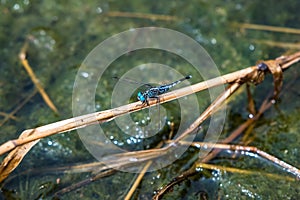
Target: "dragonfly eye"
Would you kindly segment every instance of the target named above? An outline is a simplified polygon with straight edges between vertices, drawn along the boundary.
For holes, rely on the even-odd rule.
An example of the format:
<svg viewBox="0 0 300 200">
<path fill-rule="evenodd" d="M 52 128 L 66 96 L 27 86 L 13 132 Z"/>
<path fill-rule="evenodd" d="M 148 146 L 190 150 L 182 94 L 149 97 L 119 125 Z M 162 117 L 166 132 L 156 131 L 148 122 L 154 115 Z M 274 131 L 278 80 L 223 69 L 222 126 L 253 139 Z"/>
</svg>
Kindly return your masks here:
<svg viewBox="0 0 300 200">
<path fill-rule="evenodd" d="M 146 100 L 144 96 L 141 92 L 138 92 L 137 99 L 143 102 Z"/>
</svg>

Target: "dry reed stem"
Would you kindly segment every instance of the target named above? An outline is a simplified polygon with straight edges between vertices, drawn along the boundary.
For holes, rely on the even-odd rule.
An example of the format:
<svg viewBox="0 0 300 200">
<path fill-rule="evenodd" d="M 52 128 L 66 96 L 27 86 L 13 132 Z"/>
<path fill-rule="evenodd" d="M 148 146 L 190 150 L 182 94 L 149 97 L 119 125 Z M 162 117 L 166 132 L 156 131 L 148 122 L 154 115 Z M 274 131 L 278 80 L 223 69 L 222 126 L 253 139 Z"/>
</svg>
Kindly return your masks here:
<svg viewBox="0 0 300 200">
<path fill-rule="evenodd" d="M 263 44 L 273 47 L 277 47 L 289 49 L 300 49 L 300 43 L 298 42 L 299 43 L 294 43 L 280 42 L 269 40 L 254 40 L 252 41 L 259 44 Z"/>
<path fill-rule="evenodd" d="M 20 163 L 24 157 L 30 150 L 35 144 L 39 142 L 39 140 L 36 140 L 16 148 L 8 154 L 2 162 L 0 166 L 0 182 L 2 182 Z M 27 132 L 20 134 L 20 138 L 24 138 L 30 135 L 30 133 L 25 133 Z"/>
<path fill-rule="evenodd" d="M 197 164 L 201 163 L 205 163 L 209 161 L 215 157 L 221 150 L 222 149 L 210 148 L 209 149 L 209 150 L 213 149 L 213 150 L 203 157 L 199 157 L 197 162 L 195 162 L 191 168 L 185 171 L 181 174 L 175 178 L 171 182 L 164 186 L 153 196 L 152 200 L 157 200 L 161 198 L 169 189 L 183 181 L 188 177 L 193 175 L 197 172 L 196 169 Z M 230 142 L 238 136 L 248 127 L 255 122 L 255 120 L 263 113 L 258 112 L 254 117 L 249 119 L 238 127 L 235 131 L 231 133 L 231 135 L 222 141 L 220 142 L 224 143 L 228 143 Z M 265 108 L 267 107 L 263 106 L 261 107 Z M 262 109 L 259 110 L 262 111 Z"/>
<path fill-rule="evenodd" d="M 88 178 L 84 180 L 71 185 L 60 190 L 54 193 L 53 198 L 54 199 L 59 199 L 59 195 L 60 196 L 66 193 L 67 193 L 76 189 L 84 186 L 99 179 L 110 175 L 116 171 L 114 169 L 110 169 L 106 171 L 105 171 L 90 178 Z"/>
<path fill-rule="evenodd" d="M 300 34 L 300 30 L 299 29 L 291 28 L 281 27 L 275 26 L 261 25 L 257 24 L 241 23 L 233 23 L 233 26 L 237 26 L 242 29 L 248 29 L 257 30 L 268 31 L 284 33 L 295 34 Z"/>
<path fill-rule="evenodd" d="M 274 94 L 273 98 L 277 98 L 279 94 L 282 84 L 282 70 L 297 62 L 299 62 L 300 58 L 300 51 L 290 56 L 282 56 L 274 60 L 270 60 L 262 62 L 268 65 L 268 68 L 272 73 L 274 80 Z M 160 189 L 153 197 L 153 199 L 160 199 L 164 194 L 167 191 L 175 185 L 181 182 L 187 178 L 187 177 L 192 175 L 196 173 L 196 168 L 197 164 L 202 163 L 206 163 L 217 155 L 220 151 L 220 149 L 215 149 L 203 158 L 199 158 L 199 159 L 193 166 L 193 167 L 183 173 L 175 178 L 169 183 Z M 231 135 L 221 142 L 224 143 L 229 143 L 238 136 L 248 127 L 252 124 L 269 108 L 273 105 L 274 99 L 273 100 L 268 97 L 262 104 L 258 112 L 254 116 L 253 118 L 249 119 L 237 128 Z M 281 163 L 284 168 L 290 170 L 290 172 L 297 176 L 298 180 L 300 177 L 299 169 L 296 168 L 274 157 L 269 157 L 272 155 L 264 154 L 264 156 L 268 157 L 275 162 L 276 165 Z M 263 79 L 263 77 L 259 77 L 261 74 L 253 72 L 254 73 L 249 74 L 251 78 L 248 82 L 255 80 L 254 83 L 258 82 L 259 84 Z"/>
<path fill-rule="evenodd" d="M 250 170 L 246 170 L 230 167 L 226 167 L 218 165 L 215 165 L 203 163 L 200 163 L 196 165 L 198 166 L 196 167 L 201 168 L 212 170 L 220 170 L 224 172 L 237 173 L 247 175 L 257 175 L 266 177 L 279 180 L 295 181 L 297 180 L 293 178 L 270 173 L 261 172 Z"/>
<path fill-rule="evenodd" d="M 143 105 L 139 102 L 135 102 L 130 104 L 107 110 L 89 114 L 76 117 L 64 120 L 43 126 L 32 129 L 26 130 L 22 132 L 32 132 L 31 136 L 23 139 L 18 139 L 9 141 L 5 143 L 0 146 L 0 156 L 7 152 L 11 150 L 17 146 L 25 144 L 32 141 L 56 134 L 76 129 L 97 123 L 101 123 L 112 120 L 116 117 L 133 112 L 144 109 L 148 107 Z M 208 88 L 235 81 L 235 80 L 240 79 L 254 72 L 257 67 L 250 67 L 239 71 L 225 75 L 219 78 L 216 78 L 189 86 L 167 93 L 160 96 L 160 103 L 164 103 L 188 95 L 201 91 Z M 154 106 L 158 102 L 154 99 L 149 99 L 149 107 Z"/>
<path fill-rule="evenodd" d="M 213 151 L 227 150 L 236 151 L 243 151 L 252 152 L 281 167 L 285 171 L 293 174 L 297 178 L 293 178 L 285 177 L 286 181 L 287 180 L 299 181 L 300 177 L 300 170 L 297 168 L 259 149 L 255 147 L 247 146 L 235 145 L 216 143 L 194 142 L 192 144 L 184 142 L 185 141 L 180 141 L 179 144 L 193 146 L 200 149 L 200 148 L 209 149 L 214 149 Z M 230 172 L 236 173 L 251 174 L 255 174 L 255 172 L 249 172 L 248 170 L 244 170 L 218 166 L 216 168 L 212 167 L 210 168 L 211 165 L 205 163 L 210 159 L 205 160 L 207 161 L 195 162 L 193 167 L 183 173 L 175 178 L 169 183 L 163 187 L 153 196 L 152 200 L 158 200 L 169 190 L 174 186 L 178 184 L 184 180 L 189 176 L 193 175 L 197 172 L 196 168 L 209 168 L 215 170 L 221 170 L 225 171 L 227 170 Z M 263 173 L 273 178 L 277 178 L 281 177 L 274 174 Z M 173 141 L 166 141 L 169 143 L 173 143 Z"/>
<path fill-rule="evenodd" d="M 11 119 L 16 121 L 19 119 L 11 113 L 0 112 L 0 116 L 3 116 L 5 119 L 3 121 L 8 121 L 6 120 Z M 4 122 L 0 122 L 2 123 Z M 0 125 L 1 127 L 1 124 Z"/>
<path fill-rule="evenodd" d="M 58 110 L 57 109 L 40 83 L 39 79 L 36 76 L 29 64 L 27 59 L 26 58 L 26 52 L 28 44 L 27 42 L 26 42 L 21 50 L 20 55 L 19 53 L 19 58 L 23 66 L 34 84 L 41 95 L 45 102 L 50 108 L 52 110 L 56 113 L 58 114 Z"/>
<path fill-rule="evenodd" d="M 142 169 L 141 172 L 139 172 L 137 177 L 130 189 L 126 195 L 124 199 L 126 200 L 130 200 L 132 196 L 142 180 L 145 174 L 151 165 L 152 164 L 152 160 L 149 160 Z M 164 143 L 162 142 L 160 142 L 156 147 L 156 148 L 160 148 L 162 147 Z M 172 135 L 173 130 L 172 129 L 169 135 Z"/>
<path fill-rule="evenodd" d="M 209 117 L 218 110 L 225 101 L 240 87 L 240 83 L 235 83 L 231 85 L 220 95 L 196 120 L 174 141 L 175 143 L 181 140 L 194 131 L 198 127 Z"/>
<path fill-rule="evenodd" d="M 28 129 L 23 132 L 33 132 L 34 134 L 27 138 L 14 140 L 9 141 L 0 146 L 0 155 L 1 155 L 11 150 L 17 146 L 24 144 L 28 142 L 55 134 L 64 132 L 97 123 L 102 123 L 114 119 L 115 117 L 147 108 L 139 102 L 135 102 L 127 105 L 112 109 L 89 114 L 60 121 L 33 129 Z M 257 71 L 257 66 L 254 66 L 244 69 L 216 78 L 211 79 L 207 81 L 202 82 L 183 88 L 164 94 L 160 96 L 160 103 L 164 103 L 188 95 L 201 91 L 208 88 L 217 86 L 223 84 L 229 83 L 246 78 L 247 79 L 251 78 Z M 300 60 L 300 51 L 290 56 L 282 57 L 278 58 L 278 62 L 281 66 L 283 70 L 284 69 Z M 149 107 L 156 105 L 157 101 L 154 99 L 149 99 Z"/>
<path fill-rule="evenodd" d="M 111 11 L 104 14 L 107 16 L 112 17 L 122 17 L 131 18 L 148 19 L 153 20 L 172 21 L 177 21 L 178 19 L 178 18 L 174 16 L 165 15 L 151 14 L 141 13 L 123 12 L 115 11 Z"/>
<path fill-rule="evenodd" d="M 244 152 L 250 152 L 254 153 L 259 156 L 281 167 L 283 170 L 288 172 L 294 175 L 298 179 L 300 179 L 300 170 L 297 168 L 269 154 L 264 151 L 261 150 L 256 147 L 250 146 L 234 145 L 228 144 L 216 143 L 194 142 L 191 144 L 188 143 L 180 140 L 179 144 L 184 145 L 188 145 L 193 146 L 200 149 L 200 148 L 209 149 L 215 149 L 226 150 Z M 204 164 L 204 162 L 200 162 L 202 163 L 197 163 L 196 166 L 198 166 L 202 164 Z M 168 141 L 168 143 L 172 142 L 173 141 Z"/>
<path fill-rule="evenodd" d="M 142 170 L 138 175 L 138 176 L 135 181 L 131 188 L 125 197 L 124 200 L 130 200 L 136 189 L 140 183 L 148 169 L 152 163 L 152 161 L 148 161 L 145 166 L 144 166 Z"/>
<path fill-rule="evenodd" d="M 1 126 L 11 118 L 12 118 L 14 114 L 18 112 L 30 99 L 37 93 L 37 90 L 36 89 L 28 96 L 19 104 L 18 105 L 15 109 L 14 107 L 14 110 L 5 116 L 5 118 L 1 121 L 0 126 Z"/>
<path fill-rule="evenodd" d="M 22 134 L 30 135 L 27 137 L 9 141 L 0 146 L 0 155 L 1 155 L 21 145 L 55 134 L 75 129 L 96 123 L 102 123 L 113 119 L 121 115 L 146 108 L 147 107 L 138 102 L 108 110 L 85 115 L 57 122 L 33 129 L 25 130 Z M 200 117 L 198 121 L 193 125 L 181 136 L 175 141 L 177 142 L 195 129 L 205 119 L 213 113 L 239 86 L 241 84 L 248 81 L 258 83 L 262 81 L 261 73 L 256 65 L 242 70 L 203 82 L 165 94 L 160 96 L 160 103 L 170 101 L 202 90 L 211 87 L 226 83 L 236 82 L 218 98 L 215 101 Z M 127 153 L 108 156 L 112 160 L 102 169 L 113 168 L 120 166 L 128 165 L 128 158 L 133 156 L 141 162 L 146 161 L 159 156 L 165 155 L 172 145 L 167 146 L 158 150 L 156 149 L 145 150 L 137 152 L 125 152 Z M 282 56 L 274 60 L 265 61 L 268 65 L 269 70 L 276 74 L 277 73 L 276 77 L 273 73 L 274 78 L 275 88 L 280 88 L 276 85 L 280 85 L 281 78 L 278 78 L 278 66 L 285 68 L 294 63 L 299 61 L 300 57 L 300 51 L 290 56 Z M 149 106 L 152 106 L 156 104 L 156 100 L 149 100 Z M 276 94 L 276 89 L 275 90 L 275 96 Z"/>
</svg>

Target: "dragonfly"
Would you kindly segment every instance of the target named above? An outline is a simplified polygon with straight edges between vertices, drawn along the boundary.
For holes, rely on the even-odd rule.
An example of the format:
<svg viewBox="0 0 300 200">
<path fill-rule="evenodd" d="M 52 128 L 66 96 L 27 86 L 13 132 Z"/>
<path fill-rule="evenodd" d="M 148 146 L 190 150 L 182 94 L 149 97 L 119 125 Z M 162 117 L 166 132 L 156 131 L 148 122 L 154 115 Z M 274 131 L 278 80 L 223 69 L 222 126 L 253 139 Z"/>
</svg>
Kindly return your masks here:
<svg viewBox="0 0 300 200">
<path fill-rule="evenodd" d="M 191 78 L 193 77 L 190 75 L 187 76 L 185 76 L 185 77 L 171 83 L 163 85 L 155 86 L 154 86 L 150 84 L 142 84 L 149 88 L 143 92 L 138 92 L 137 97 L 138 100 L 142 102 L 142 104 L 145 104 L 149 105 L 148 99 L 157 99 L 159 102 L 159 95 L 166 93 L 168 91 L 173 87 L 182 82 Z M 113 77 L 113 78 L 122 80 L 133 83 L 140 84 L 139 82 L 128 79 L 121 79 L 117 77 Z"/>
<path fill-rule="evenodd" d="M 187 80 L 193 77 L 190 75 L 189 75 L 183 78 L 168 84 L 162 85 L 156 87 L 152 86 L 150 86 L 150 88 L 144 92 L 138 92 L 137 97 L 137 99 L 143 103 L 144 104 L 146 103 L 148 106 L 149 104 L 148 99 L 153 98 L 159 100 L 159 95 L 163 94 L 170 90 L 170 88 L 171 88 L 180 83 L 183 81 Z"/>
<path fill-rule="evenodd" d="M 138 82 L 131 79 L 115 77 L 111 77 L 113 78 L 130 83 L 137 84 L 147 87 L 142 91 L 138 91 L 136 99 L 137 98 L 143 105 L 147 104 L 149 107 L 149 99 L 155 99 L 157 100 L 157 104 L 159 104 L 160 98 L 159 100 L 159 95 L 163 94 L 170 90 L 171 88 L 184 81 L 193 78 L 191 77 L 193 76 L 189 75 L 176 81 L 166 84 L 155 86 L 151 84 Z M 165 124 L 165 119 L 162 120 L 160 117 L 161 113 L 160 114 L 160 106 L 158 106 L 156 111 L 152 110 L 150 113 L 150 107 L 148 116 L 144 122 L 142 121 L 142 125 L 145 129 L 143 132 L 143 137 L 147 136 L 147 137 L 151 136 L 156 133 L 162 128 L 162 124 Z M 157 128 L 156 129 L 155 124 L 159 124 Z M 155 113 L 158 112 L 158 114 Z"/>
</svg>

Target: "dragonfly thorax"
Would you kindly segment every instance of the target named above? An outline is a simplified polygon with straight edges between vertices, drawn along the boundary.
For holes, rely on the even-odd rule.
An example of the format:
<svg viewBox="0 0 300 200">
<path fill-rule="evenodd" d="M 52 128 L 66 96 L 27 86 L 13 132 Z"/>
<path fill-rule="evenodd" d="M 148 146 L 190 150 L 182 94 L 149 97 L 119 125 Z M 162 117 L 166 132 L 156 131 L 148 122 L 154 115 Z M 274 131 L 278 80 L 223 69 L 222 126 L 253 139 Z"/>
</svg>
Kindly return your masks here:
<svg viewBox="0 0 300 200">
<path fill-rule="evenodd" d="M 138 92 L 137 99 L 139 100 L 143 103 L 147 103 L 148 106 L 149 104 L 148 105 L 148 100 L 149 98 L 153 98 L 157 99 L 160 98 L 157 96 L 163 93 L 160 93 L 160 89 L 157 87 L 153 87 L 149 89 L 144 92 Z"/>
<path fill-rule="evenodd" d="M 179 83 L 183 81 L 191 78 L 193 76 L 189 75 L 185 77 L 169 84 L 157 86 L 158 87 L 154 87 L 148 84 L 146 85 L 150 86 L 150 88 L 144 92 L 138 92 L 137 99 L 143 103 L 147 103 L 149 106 L 148 99 L 153 98 L 157 99 L 159 102 L 159 95 L 163 94 L 169 90 L 169 89 L 173 87 Z"/>
</svg>

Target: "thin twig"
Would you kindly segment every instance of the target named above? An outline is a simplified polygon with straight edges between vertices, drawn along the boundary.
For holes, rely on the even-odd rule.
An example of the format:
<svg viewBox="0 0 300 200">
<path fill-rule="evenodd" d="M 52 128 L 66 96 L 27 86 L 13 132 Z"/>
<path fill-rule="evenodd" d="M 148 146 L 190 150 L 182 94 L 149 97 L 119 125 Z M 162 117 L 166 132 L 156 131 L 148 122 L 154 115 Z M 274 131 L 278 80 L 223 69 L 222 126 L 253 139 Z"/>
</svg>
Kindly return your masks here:
<svg viewBox="0 0 300 200">
<path fill-rule="evenodd" d="M 292 180 L 299 180 L 300 178 L 300 170 L 297 168 L 271 155 L 255 147 L 247 146 L 235 145 L 223 144 L 209 143 L 201 142 L 185 143 L 184 141 L 180 141 L 179 144 L 183 145 L 187 144 L 187 145 L 196 147 L 197 148 L 214 149 L 214 151 L 219 150 L 217 151 L 224 150 L 239 151 L 243 151 L 252 152 L 281 167 L 282 167 L 283 170 L 288 172 L 294 175 L 296 177 Z M 207 169 L 209 165 L 204 162 L 197 162 L 195 163 L 194 163 L 193 167 L 183 173 L 175 178 L 169 183 L 163 187 L 154 195 L 152 199 L 154 200 L 158 200 L 168 191 L 174 186 L 185 180 L 186 178 L 195 174 L 199 172 L 195 169 L 198 169 L 203 167 Z M 254 174 L 254 173 L 244 170 L 221 167 L 220 166 L 215 168 L 217 170 L 222 170 L 226 171 L 226 169 L 232 172 L 235 172 L 247 174 Z M 273 174 L 268 174 L 268 176 L 275 178 L 279 177 Z M 168 143 L 173 143 L 173 141 L 168 141 Z"/>
<path fill-rule="evenodd" d="M 64 194 L 74 190 L 78 188 L 80 188 L 93 182 L 94 182 L 99 179 L 110 175 L 116 171 L 114 169 L 110 169 L 105 171 L 104 171 L 99 174 L 96 175 L 90 178 L 88 178 L 86 179 L 71 185 L 60 190 L 54 193 L 53 197 L 57 197 L 56 198 Z"/>
<path fill-rule="evenodd" d="M 238 173 L 246 175 L 257 175 L 267 177 L 274 179 L 281 180 L 293 181 L 297 181 L 295 178 L 283 176 L 271 173 L 259 172 L 259 173 L 255 170 L 246 170 L 229 167 L 219 166 L 221 165 L 215 165 L 203 163 L 200 163 L 196 166 L 199 168 L 201 168 L 213 170 L 220 170 L 224 172 Z"/>
<path fill-rule="evenodd" d="M 37 92 L 36 88 L 32 93 L 28 96 L 19 104 L 18 105 L 13 111 L 6 115 L 4 119 L 0 122 L 0 126 L 1 126 L 8 120 L 13 117 L 13 115 L 19 111 Z"/>
<path fill-rule="evenodd" d="M 295 34 L 300 34 L 300 30 L 299 29 L 283 27 L 274 26 L 262 25 L 257 24 L 241 23 L 233 23 L 233 26 L 237 26 L 242 29 L 250 29 L 257 30 L 268 31 L 284 33 Z"/>
<path fill-rule="evenodd" d="M 170 21 L 174 21 L 178 20 L 178 18 L 174 16 L 164 15 L 153 14 L 141 13 L 122 12 L 117 11 L 112 11 L 105 13 L 106 16 L 113 17 L 118 17 L 135 18 L 145 19 L 156 20 Z"/>
<path fill-rule="evenodd" d="M 263 44 L 273 47 L 277 47 L 291 49 L 300 49 L 300 43 L 298 42 L 299 43 L 294 43 L 280 42 L 269 40 L 254 40 L 252 41 L 259 44 Z"/>
<path fill-rule="evenodd" d="M 210 116 L 217 111 L 226 100 L 228 98 L 240 87 L 240 83 L 234 83 L 223 92 L 199 117 L 173 142 L 177 142 L 181 140 L 194 131 L 198 127 Z"/>
<path fill-rule="evenodd" d="M 18 118 L 10 113 L 0 112 L 0 115 L 5 117 L 6 118 L 11 119 L 17 121 L 18 119 Z"/>
<path fill-rule="evenodd" d="M 138 175 L 138 176 L 135 181 L 134 183 L 125 197 L 124 200 L 130 200 L 136 189 L 140 183 L 148 169 L 152 163 L 152 161 L 148 161 L 145 166 L 144 166 L 142 170 Z"/>
<path fill-rule="evenodd" d="M 194 142 L 192 144 L 184 142 L 185 141 L 180 141 L 179 144 L 184 145 L 188 145 L 193 146 L 200 149 L 213 149 L 237 151 L 242 152 L 240 151 L 246 152 L 250 152 L 254 153 L 271 162 L 281 167 L 283 170 L 292 174 L 298 179 L 300 179 L 300 170 L 297 168 L 265 152 L 261 150 L 256 147 L 250 146 L 234 145 L 228 144 L 216 143 Z M 199 162 L 195 165 L 198 166 L 202 164 L 206 162 Z M 168 143 L 169 143 L 173 141 L 169 141 Z"/>
<path fill-rule="evenodd" d="M 56 113 L 58 113 L 58 111 L 57 109 L 40 83 L 39 79 L 38 79 L 30 66 L 26 57 L 26 51 L 28 44 L 26 41 L 19 55 L 19 59 L 20 59 L 23 66 L 27 72 L 32 81 L 41 95 L 47 105 Z"/>
</svg>

